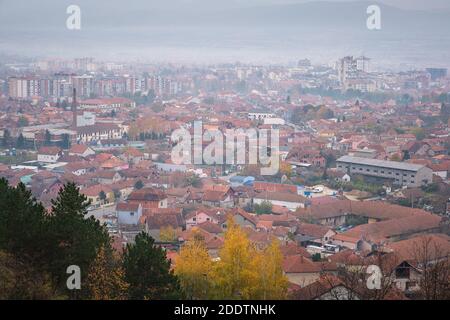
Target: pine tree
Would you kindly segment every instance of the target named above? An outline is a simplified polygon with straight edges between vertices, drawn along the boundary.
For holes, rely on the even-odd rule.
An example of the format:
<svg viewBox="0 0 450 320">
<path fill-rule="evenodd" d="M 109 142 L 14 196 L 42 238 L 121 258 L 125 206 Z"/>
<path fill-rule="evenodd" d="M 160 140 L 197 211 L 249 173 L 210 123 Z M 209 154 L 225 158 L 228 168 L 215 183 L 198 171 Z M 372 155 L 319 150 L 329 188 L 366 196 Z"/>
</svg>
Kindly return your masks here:
<svg viewBox="0 0 450 320">
<path fill-rule="evenodd" d="M 20 133 L 17 140 L 16 145 L 17 148 L 20 149 L 24 148 L 25 142 L 25 141 L 24 137 L 22 133 Z"/>
<path fill-rule="evenodd" d="M 46 129 L 45 134 L 44 140 L 45 139 L 44 143 L 46 146 L 50 146 L 51 144 L 51 134 L 48 129 L 47 131 Z"/>
<path fill-rule="evenodd" d="M 11 135 L 9 130 L 8 129 L 4 129 L 3 131 L 3 135 L 2 144 L 4 148 L 9 147 L 9 146 L 11 142 Z"/>
<path fill-rule="evenodd" d="M 65 284 L 67 267 L 71 265 L 76 265 L 80 267 L 83 281 L 91 264 L 96 258 L 99 248 L 103 246 L 106 247 L 110 246 L 110 239 L 105 227 L 100 225 L 100 223 L 92 216 L 86 219 L 87 209 L 90 203 L 87 200 L 86 196 L 80 194 L 79 190 L 74 183 L 67 183 L 59 193 L 57 198 L 52 201 L 52 215 L 50 220 L 49 233 L 52 238 L 51 244 L 52 262 L 50 269 L 58 284 L 64 289 Z"/>
<path fill-rule="evenodd" d="M 0 181 L 0 298 L 11 299 L 48 299 L 53 297 L 54 286 L 47 271 L 47 267 L 49 263 L 48 254 L 47 221 L 44 208 L 39 204 L 28 189 L 20 182 L 16 188 L 9 186 L 7 181 L 3 177 Z"/>
<path fill-rule="evenodd" d="M 46 247 L 46 222 L 45 211 L 42 205 L 36 201 L 29 190 L 28 191 L 23 183 L 19 183 L 16 188 L 10 187 L 6 179 L 2 178 L 0 180 L 0 249 L 14 254 L 20 256 L 29 261 L 36 261 L 45 255 Z"/>
<path fill-rule="evenodd" d="M 123 258 L 123 266 L 125 274 L 125 279 L 130 285 L 128 292 L 130 299 L 143 300 L 175 299 L 180 297 L 180 290 L 177 278 L 170 269 L 170 262 L 166 258 L 165 252 L 162 248 L 158 247 L 154 244 L 154 239 L 143 232 L 136 236 L 135 243 L 126 247 Z"/>
<path fill-rule="evenodd" d="M 69 149 L 71 145 L 70 138 L 71 137 L 67 134 L 63 134 L 62 136 L 61 147 L 64 149 Z"/>
<path fill-rule="evenodd" d="M 107 198 L 107 197 L 106 193 L 102 190 L 103 191 L 100 191 L 99 195 L 99 199 L 104 203 Z"/>
</svg>

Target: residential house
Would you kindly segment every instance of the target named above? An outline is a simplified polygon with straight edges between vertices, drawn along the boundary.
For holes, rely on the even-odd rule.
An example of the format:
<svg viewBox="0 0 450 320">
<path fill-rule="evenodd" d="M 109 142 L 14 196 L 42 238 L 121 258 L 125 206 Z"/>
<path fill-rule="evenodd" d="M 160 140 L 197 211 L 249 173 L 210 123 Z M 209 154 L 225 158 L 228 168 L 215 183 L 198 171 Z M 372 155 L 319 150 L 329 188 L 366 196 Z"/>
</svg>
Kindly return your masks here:
<svg viewBox="0 0 450 320">
<path fill-rule="evenodd" d="M 361 300 L 362 298 L 358 292 L 353 288 L 351 288 L 345 284 L 342 280 L 334 276 L 327 275 L 317 279 L 317 280 L 295 291 L 291 295 L 292 300 Z"/>
<path fill-rule="evenodd" d="M 227 191 L 213 190 L 206 190 L 203 195 L 202 198 L 202 204 L 207 206 L 218 207 L 230 208 L 234 206 L 233 192 L 231 188 L 230 187 Z"/>
<path fill-rule="evenodd" d="M 395 267 L 393 274 L 395 283 L 398 289 L 406 293 L 413 293 L 420 289 L 420 283 L 423 276 L 424 263 L 432 265 L 442 261 L 448 261 L 450 254 L 450 237 L 443 234 L 431 234 L 427 235 L 421 235 L 408 239 L 388 244 L 382 249 L 394 255 Z"/>
<path fill-rule="evenodd" d="M 142 215 L 142 206 L 141 204 L 131 203 L 118 203 L 116 207 L 116 211 L 118 219 L 118 222 L 121 226 L 122 224 L 127 225 L 138 225 L 141 217 Z"/>
<path fill-rule="evenodd" d="M 224 209 L 220 208 L 202 208 L 204 209 L 199 209 L 189 213 L 186 216 L 186 226 L 188 230 L 195 226 L 208 222 L 210 222 L 218 225 L 222 225 L 226 220 L 226 213 Z"/>
<path fill-rule="evenodd" d="M 241 227 L 249 227 L 255 229 L 256 229 L 259 220 L 257 216 L 254 214 L 248 213 L 240 208 L 235 210 L 232 214 L 233 219 L 234 223 L 235 223 Z"/>
<path fill-rule="evenodd" d="M 94 172 L 96 170 L 96 166 L 92 163 L 86 161 L 83 161 L 79 162 L 72 162 L 67 164 L 64 168 L 65 173 L 69 173 L 78 176 L 86 175 L 86 174 Z"/>
<path fill-rule="evenodd" d="M 327 243 L 332 239 L 330 238 L 336 234 L 330 227 L 307 223 L 298 223 L 295 233 L 297 235 L 305 236 L 311 238 L 310 242 L 315 244 L 322 245 Z"/>
<path fill-rule="evenodd" d="M 91 148 L 85 145 L 81 144 L 73 144 L 69 150 L 69 155 L 75 156 L 79 156 L 83 158 L 86 158 L 91 155 L 94 155 L 95 153 Z"/>
<path fill-rule="evenodd" d="M 135 148 L 131 147 L 128 148 L 127 147 L 119 157 L 121 159 L 129 163 L 130 164 L 136 165 L 137 164 L 141 161 L 144 160 L 144 155 L 142 152 Z"/>
<path fill-rule="evenodd" d="M 96 208 L 109 203 L 113 203 L 115 198 L 114 197 L 114 193 L 112 189 L 108 186 L 106 185 L 97 184 L 86 188 L 81 189 L 81 193 L 85 195 L 91 203 L 91 206 L 96 207 Z M 104 199 L 100 196 L 104 193 Z"/>
<path fill-rule="evenodd" d="M 96 179 L 98 183 L 103 184 L 112 184 L 120 181 L 121 180 L 121 176 L 119 172 L 112 170 L 101 170 L 96 173 Z"/>
<path fill-rule="evenodd" d="M 50 163 L 56 163 L 62 155 L 62 152 L 60 148 L 56 147 L 42 147 L 38 149 L 37 160 L 37 161 L 41 162 Z"/>
<path fill-rule="evenodd" d="M 133 191 L 128 197 L 128 203 L 134 203 L 141 204 L 143 209 L 144 213 L 149 209 L 156 208 L 167 208 L 167 197 L 164 191 L 154 188 L 145 188 Z"/>
<path fill-rule="evenodd" d="M 121 180 L 108 186 L 114 191 L 116 199 L 120 199 L 120 200 L 128 198 L 129 195 L 134 191 L 134 187 L 135 181 L 131 180 L 127 180 L 125 181 Z"/>
<path fill-rule="evenodd" d="M 321 267 L 319 263 L 315 263 L 309 259 L 301 255 L 294 255 L 285 257 L 282 266 L 283 271 L 286 276 L 290 282 L 300 286 L 300 287 L 304 287 L 314 282 L 319 279 L 321 271 Z"/>
<path fill-rule="evenodd" d="M 162 228 L 168 228 L 168 227 L 172 228 L 176 233 L 180 233 L 185 227 L 185 225 L 181 214 L 170 214 L 165 213 L 161 214 L 156 214 L 146 217 L 145 229 L 147 233 L 151 236 L 157 241 L 161 241 L 160 232 Z"/>
</svg>

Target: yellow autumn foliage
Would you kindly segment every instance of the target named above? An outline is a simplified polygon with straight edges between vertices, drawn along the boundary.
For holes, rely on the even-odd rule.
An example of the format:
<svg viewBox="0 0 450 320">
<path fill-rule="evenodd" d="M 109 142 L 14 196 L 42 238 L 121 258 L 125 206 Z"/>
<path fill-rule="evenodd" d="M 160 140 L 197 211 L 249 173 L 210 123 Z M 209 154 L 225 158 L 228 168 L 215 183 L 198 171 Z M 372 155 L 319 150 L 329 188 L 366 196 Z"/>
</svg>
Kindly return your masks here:
<svg viewBox="0 0 450 320">
<path fill-rule="evenodd" d="M 185 295 L 189 299 L 206 299 L 209 292 L 209 274 L 211 270 L 213 262 L 211 260 L 203 241 L 197 240 L 194 239 L 181 248 L 179 255 L 176 259 L 174 274 L 177 275 Z"/>
</svg>

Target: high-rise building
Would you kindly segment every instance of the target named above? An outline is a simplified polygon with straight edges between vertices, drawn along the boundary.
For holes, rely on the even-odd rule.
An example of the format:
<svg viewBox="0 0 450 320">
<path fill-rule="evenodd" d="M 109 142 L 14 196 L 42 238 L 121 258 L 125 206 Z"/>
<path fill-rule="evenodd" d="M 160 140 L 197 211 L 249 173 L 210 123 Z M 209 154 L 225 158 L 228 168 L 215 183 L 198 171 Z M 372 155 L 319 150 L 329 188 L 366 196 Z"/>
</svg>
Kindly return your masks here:
<svg viewBox="0 0 450 320">
<path fill-rule="evenodd" d="M 87 75 L 84 75 L 80 76 L 73 76 L 72 79 L 73 86 L 77 91 L 78 95 L 82 97 L 89 97 L 94 91 L 94 78 L 91 76 Z"/>
<path fill-rule="evenodd" d="M 340 83 L 344 90 L 347 90 L 349 87 L 349 83 L 356 79 L 361 79 L 365 80 L 364 75 L 370 72 L 370 59 L 363 56 L 356 58 L 352 56 L 346 56 L 338 61 L 337 65 L 338 77 Z"/>
<path fill-rule="evenodd" d="M 364 56 L 359 56 L 361 57 L 356 58 L 356 66 L 357 70 L 365 73 L 369 73 L 370 71 L 370 59 Z"/>
<path fill-rule="evenodd" d="M 8 79 L 8 93 L 11 98 L 26 99 L 31 97 L 40 96 L 40 80 L 36 78 L 26 77 L 12 77 Z"/>
<path fill-rule="evenodd" d="M 339 60 L 337 65 L 338 77 L 341 84 L 344 85 L 348 79 L 355 78 L 356 78 L 357 72 L 357 66 L 356 61 L 352 56 L 348 56 Z"/>
</svg>

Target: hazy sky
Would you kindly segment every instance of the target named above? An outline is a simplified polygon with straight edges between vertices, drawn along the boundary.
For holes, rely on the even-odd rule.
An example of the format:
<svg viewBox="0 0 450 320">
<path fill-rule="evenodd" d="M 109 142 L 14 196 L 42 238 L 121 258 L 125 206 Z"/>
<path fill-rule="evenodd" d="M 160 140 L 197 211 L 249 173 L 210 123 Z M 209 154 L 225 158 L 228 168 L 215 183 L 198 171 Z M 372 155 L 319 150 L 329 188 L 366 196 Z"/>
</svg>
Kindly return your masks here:
<svg viewBox="0 0 450 320">
<path fill-rule="evenodd" d="M 450 9 L 450 0 L 426 0 L 428 1 L 422 0 L 379 0 L 373 2 L 380 2 L 384 3 L 388 5 L 396 6 L 405 9 L 436 9 L 443 8 Z M 318 1 L 320 0 L 292 0 L 289 2 L 309 2 Z M 330 1 L 347 1 L 345 0 L 327 0 Z M 269 0 L 276 3 L 280 0 Z M 246 1 L 242 0 L 240 1 Z M 285 0 L 288 1 L 290 0 Z M 365 1 L 367 0 L 362 0 Z"/>
<path fill-rule="evenodd" d="M 331 62 L 344 55 L 368 55 L 379 65 L 438 66 L 450 66 L 450 0 L 125 0 L 0 0 L 0 53 L 16 53 L 26 56 L 64 57 L 93 56 L 98 58 L 119 60 L 132 57 L 137 59 L 181 61 L 216 61 L 285 62 L 307 57 L 319 62 Z M 388 6 L 382 6 L 382 30 L 371 31 L 366 26 L 367 6 L 378 2 Z M 82 14 L 82 29 L 75 31 L 66 28 L 66 7 L 71 4 L 79 4 Z"/>
<path fill-rule="evenodd" d="M 379 2 L 405 9 L 410 9 L 414 10 L 421 9 L 438 9 L 443 8 L 450 9 L 450 0 L 375 0 L 374 3 Z M 367 2 L 367 0 L 210 0 L 210 2 L 215 2 L 219 3 L 225 1 L 229 3 L 244 4 L 251 5 L 270 4 L 293 3 L 316 2 L 320 1 L 323 2 L 325 1 L 330 2 L 350 2 L 350 1 L 354 2 L 361 1 Z M 194 4 L 200 0 L 183 0 L 183 2 L 190 3 Z M 170 3 L 172 0 L 166 0 L 165 3 Z M 149 0 L 150 2 L 154 2 L 153 0 Z"/>
<path fill-rule="evenodd" d="M 239 6 L 244 5 L 254 6 L 264 4 L 302 3 L 309 2 L 367 2 L 367 0 L 145 0 L 146 5 L 157 7 L 165 7 L 179 3 L 192 4 L 193 6 L 198 5 L 205 5 L 206 2 L 209 6 L 224 7 L 234 4 Z M 414 10 L 419 9 L 439 9 L 441 8 L 450 9 L 450 0 L 375 0 L 374 3 L 380 2 L 389 5 L 395 6 L 404 9 L 410 9 Z M 8 7 L 8 3 L 13 3 L 18 1 L 16 0 L 0 0 L 0 11 L 4 7 Z M 127 4 L 139 3 L 140 0 L 128 0 Z M 28 0 L 26 2 L 39 2 L 42 0 Z M 70 2 L 76 4 L 81 1 L 73 0 Z M 53 0 L 55 3 L 61 0 Z M 97 0 L 91 0 L 94 2 Z"/>
</svg>

